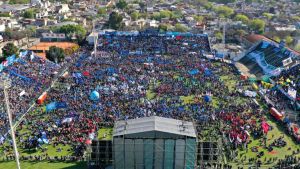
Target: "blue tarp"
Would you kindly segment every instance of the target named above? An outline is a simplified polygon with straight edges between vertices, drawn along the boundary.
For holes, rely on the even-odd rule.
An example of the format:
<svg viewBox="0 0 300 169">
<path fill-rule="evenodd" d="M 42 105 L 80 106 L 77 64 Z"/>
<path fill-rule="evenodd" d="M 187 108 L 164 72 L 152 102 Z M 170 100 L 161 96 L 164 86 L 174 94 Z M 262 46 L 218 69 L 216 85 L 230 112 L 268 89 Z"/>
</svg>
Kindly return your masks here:
<svg viewBox="0 0 300 169">
<path fill-rule="evenodd" d="M 189 73 L 191 75 L 195 75 L 199 73 L 199 70 L 197 69 L 192 69 L 194 70 L 190 70 Z"/>
<path fill-rule="evenodd" d="M 54 110 L 63 108 L 67 108 L 67 103 L 65 102 L 52 102 L 46 105 L 46 112 L 48 112 Z"/>
</svg>

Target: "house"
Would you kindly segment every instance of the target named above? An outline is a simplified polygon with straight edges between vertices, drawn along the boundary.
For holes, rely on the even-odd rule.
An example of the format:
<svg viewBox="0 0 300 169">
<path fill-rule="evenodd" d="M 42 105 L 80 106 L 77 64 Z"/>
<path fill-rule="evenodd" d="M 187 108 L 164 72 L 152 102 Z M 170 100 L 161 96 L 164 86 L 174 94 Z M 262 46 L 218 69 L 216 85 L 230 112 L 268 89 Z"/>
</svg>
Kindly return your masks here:
<svg viewBox="0 0 300 169">
<path fill-rule="evenodd" d="M 0 21 L 0 33 L 1 33 L 5 32 L 6 26 L 5 27 L 5 22 L 4 21 Z"/>
<path fill-rule="evenodd" d="M 151 27 L 156 28 L 159 26 L 159 21 L 153 20 L 147 20 L 146 25 L 147 27 Z"/>
<path fill-rule="evenodd" d="M 69 8 L 68 4 L 62 4 L 57 6 L 56 7 L 55 12 L 59 14 L 61 14 L 69 12 L 70 9 Z"/>
<path fill-rule="evenodd" d="M 42 33 L 41 43 L 42 42 L 62 42 L 66 40 L 66 38 L 65 34 L 61 33 L 62 34 L 54 33 Z"/>
</svg>

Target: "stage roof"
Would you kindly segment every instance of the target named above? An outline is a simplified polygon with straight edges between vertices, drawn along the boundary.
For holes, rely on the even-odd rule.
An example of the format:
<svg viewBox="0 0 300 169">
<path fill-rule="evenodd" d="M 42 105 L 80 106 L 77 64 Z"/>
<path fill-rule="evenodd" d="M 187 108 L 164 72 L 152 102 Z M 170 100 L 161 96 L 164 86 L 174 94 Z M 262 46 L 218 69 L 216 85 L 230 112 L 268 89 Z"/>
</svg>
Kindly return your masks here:
<svg viewBox="0 0 300 169">
<path fill-rule="evenodd" d="M 154 132 L 158 133 L 162 133 L 185 136 L 192 137 L 196 137 L 196 132 L 192 122 L 183 121 L 174 119 L 166 118 L 155 116 L 150 116 L 152 117 L 147 117 L 136 119 L 132 119 L 125 121 L 117 121 L 115 124 L 114 129 L 113 136 L 131 135 L 133 134 L 152 133 L 151 135 L 153 136 L 158 135 L 157 134 L 153 134 Z"/>
</svg>

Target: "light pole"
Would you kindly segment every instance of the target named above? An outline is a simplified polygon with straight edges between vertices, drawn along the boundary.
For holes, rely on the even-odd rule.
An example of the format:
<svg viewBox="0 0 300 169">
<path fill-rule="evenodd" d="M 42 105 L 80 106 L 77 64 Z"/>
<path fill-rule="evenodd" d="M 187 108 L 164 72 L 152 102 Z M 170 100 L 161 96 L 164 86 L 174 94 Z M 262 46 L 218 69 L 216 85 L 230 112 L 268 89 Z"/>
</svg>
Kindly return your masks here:
<svg viewBox="0 0 300 169">
<path fill-rule="evenodd" d="M 15 138 L 15 134 L 13 126 L 12 117 L 10 110 L 9 103 L 9 97 L 6 89 L 10 88 L 11 86 L 11 80 L 8 76 L 3 74 L 0 79 L 0 87 L 3 89 L 4 93 L 4 97 L 5 101 L 6 109 L 8 116 L 8 117 L 10 128 L 11 135 L 13 143 L 13 147 L 15 155 L 16 162 L 17 164 L 17 168 L 20 169 L 21 169 L 19 160 L 19 156 L 18 152 Z"/>
</svg>

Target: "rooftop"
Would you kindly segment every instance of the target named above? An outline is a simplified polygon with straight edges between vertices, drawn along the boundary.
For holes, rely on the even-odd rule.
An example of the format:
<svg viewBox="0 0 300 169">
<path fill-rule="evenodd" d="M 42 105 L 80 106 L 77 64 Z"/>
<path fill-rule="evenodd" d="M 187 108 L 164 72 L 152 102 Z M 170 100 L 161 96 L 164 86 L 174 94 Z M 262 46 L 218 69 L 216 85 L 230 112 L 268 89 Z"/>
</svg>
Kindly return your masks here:
<svg viewBox="0 0 300 169">
<path fill-rule="evenodd" d="M 135 119 L 131 119 L 126 121 L 118 121 L 116 122 L 114 127 L 113 136 L 119 136 L 133 134 L 143 133 L 156 131 L 157 132 L 167 133 L 172 134 L 191 137 L 196 137 L 196 132 L 192 122 L 190 122 L 179 120 L 154 116 L 150 116 L 152 117 L 147 117 Z"/>
</svg>

